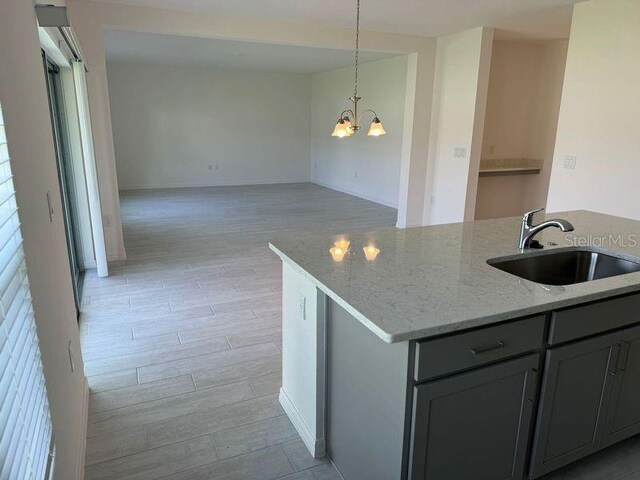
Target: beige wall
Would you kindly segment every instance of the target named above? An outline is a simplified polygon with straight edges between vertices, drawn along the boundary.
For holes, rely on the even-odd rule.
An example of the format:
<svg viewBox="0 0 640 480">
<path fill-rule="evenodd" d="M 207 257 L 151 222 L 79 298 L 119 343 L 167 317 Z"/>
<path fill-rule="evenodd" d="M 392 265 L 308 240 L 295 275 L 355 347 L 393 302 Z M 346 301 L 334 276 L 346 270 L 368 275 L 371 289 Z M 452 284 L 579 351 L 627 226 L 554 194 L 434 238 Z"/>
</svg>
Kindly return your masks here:
<svg viewBox="0 0 640 480">
<path fill-rule="evenodd" d="M 640 2 L 636 0 L 595 0 L 576 5 L 573 17 L 552 173 L 547 206 L 550 211 L 574 209 L 588 209 L 640 220 L 640 81 Z M 564 169 L 564 155 L 577 155 L 576 170 Z"/>
<path fill-rule="evenodd" d="M 303 74 L 259 72 L 132 63 L 111 62 L 107 65 L 118 183 L 121 189 L 302 182 L 309 182 L 310 114 L 310 76 Z"/>
<path fill-rule="evenodd" d="M 111 258 L 121 257 L 124 253 L 119 210 L 116 173 L 106 72 L 103 31 L 108 28 L 155 33 L 229 39 L 314 47 L 348 49 L 353 49 L 353 29 L 240 17 L 226 17 L 194 12 L 169 10 L 73 0 L 66 0 L 70 16 L 89 64 L 88 85 L 103 209 L 103 214 L 113 216 L 113 225 L 105 229 L 107 250 Z M 412 128 L 405 129 L 402 146 L 398 224 L 419 223 L 422 215 L 428 144 L 435 40 L 430 38 L 366 31 L 361 31 L 361 48 L 403 54 L 411 54 L 406 88 L 407 93 L 404 125 Z"/>
<path fill-rule="evenodd" d="M 403 228 L 419 226 L 423 224 L 425 212 L 424 197 L 427 190 L 427 178 L 432 123 L 433 92 L 435 77 L 435 62 L 437 42 L 434 38 L 422 52 L 409 54 L 407 61 L 407 79 L 405 99 L 405 116 L 403 124 L 403 139 L 398 203 L 397 228 Z"/>
<path fill-rule="evenodd" d="M 479 162 L 480 158 L 493 35 L 493 29 L 477 28 L 472 30 L 438 38 L 436 58 L 435 83 L 433 94 L 433 104 L 426 193 L 424 199 L 424 224 L 432 224 L 457 222 L 473 219 L 475 204 Z M 454 148 L 465 148 L 465 158 L 454 158 Z"/>
<path fill-rule="evenodd" d="M 82 477 L 86 423 L 86 392 L 67 252 L 50 118 L 39 42 L 33 5 L 28 1 L 0 1 L 0 97 L 3 107 L 25 252 L 46 383 L 56 441 L 55 479 L 62 480 L 78 479 Z M 47 191 L 51 193 L 55 215 L 52 224 L 49 220 L 46 196 Z M 71 372 L 68 349 L 70 341 L 75 355 L 75 372 Z"/>
<path fill-rule="evenodd" d="M 479 178 L 475 218 L 480 219 L 518 215 L 526 211 L 545 206 L 554 148 L 566 58 L 567 42 L 561 41 L 528 43 L 507 41 L 494 41 L 482 149 L 482 159 L 513 159 L 520 158 L 539 159 L 544 163 L 540 175 L 522 175 L 491 177 Z"/>
<path fill-rule="evenodd" d="M 352 107 L 347 97 L 352 95 L 354 78 L 352 67 L 312 75 L 311 89 L 311 179 L 316 183 L 396 208 L 398 203 L 407 74 L 407 56 L 399 56 L 360 65 L 358 94 L 362 97 L 359 109 L 373 108 L 381 119 L 388 134 L 378 137 L 368 137 L 367 133 L 373 117 L 369 112 L 362 117 L 362 130 L 353 136 L 341 139 L 329 136 L 341 111 Z"/>
</svg>

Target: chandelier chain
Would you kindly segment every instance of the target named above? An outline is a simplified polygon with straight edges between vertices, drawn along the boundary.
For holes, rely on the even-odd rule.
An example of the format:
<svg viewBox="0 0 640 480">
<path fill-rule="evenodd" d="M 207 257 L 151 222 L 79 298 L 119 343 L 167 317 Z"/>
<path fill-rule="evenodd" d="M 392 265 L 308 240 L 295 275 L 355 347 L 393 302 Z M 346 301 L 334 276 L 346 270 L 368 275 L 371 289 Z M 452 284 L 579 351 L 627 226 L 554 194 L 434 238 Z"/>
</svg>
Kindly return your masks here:
<svg viewBox="0 0 640 480">
<path fill-rule="evenodd" d="M 355 49 L 355 67 L 354 90 L 354 98 L 357 97 L 358 89 L 358 77 L 359 55 L 359 40 L 360 18 L 360 0 L 356 0 L 357 4 L 356 19 L 356 26 Z"/>
</svg>

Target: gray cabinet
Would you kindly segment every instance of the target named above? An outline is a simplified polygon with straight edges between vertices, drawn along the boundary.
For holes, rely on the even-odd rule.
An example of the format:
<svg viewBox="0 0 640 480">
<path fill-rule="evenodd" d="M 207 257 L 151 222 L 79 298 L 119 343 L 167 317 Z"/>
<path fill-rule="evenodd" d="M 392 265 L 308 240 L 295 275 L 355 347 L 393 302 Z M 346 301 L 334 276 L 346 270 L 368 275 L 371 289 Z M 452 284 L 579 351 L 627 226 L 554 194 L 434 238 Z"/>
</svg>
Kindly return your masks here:
<svg viewBox="0 0 640 480">
<path fill-rule="evenodd" d="M 524 471 L 535 394 L 539 355 L 535 354 L 424 384 L 414 387 L 413 422 L 411 447 L 410 478 L 414 480 L 445 480 L 471 478 L 475 480 L 498 480 L 521 479 Z"/>
<path fill-rule="evenodd" d="M 617 359 L 622 333 L 617 332 L 547 350 L 545 372 L 540 401 L 539 413 L 533 450 L 530 477 L 536 478 L 594 452 L 601 448 L 601 442 L 605 427 L 605 415 L 614 382 Z"/>
<path fill-rule="evenodd" d="M 401 472 L 406 465 L 405 452 L 405 418 L 408 393 L 407 389 L 408 373 L 408 343 L 385 344 L 345 310 L 334 302 L 327 304 L 328 314 L 326 336 L 327 341 L 326 442 L 327 453 L 345 480 L 397 480 L 401 478 Z"/>
<path fill-rule="evenodd" d="M 326 430 L 327 452 L 346 480 L 394 480 L 519 480 L 537 478 L 640 432 L 640 318 L 635 307 L 640 305 L 640 295 L 635 294 L 498 324 L 410 342 L 384 344 L 334 301 L 327 304 L 327 385 Z"/>
<path fill-rule="evenodd" d="M 640 433 L 640 326 L 623 331 L 622 341 L 610 403 L 607 416 L 607 423 L 605 436 L 603 440 L 603 446 L 610 445 L 634 435 Z"/>
</svg>

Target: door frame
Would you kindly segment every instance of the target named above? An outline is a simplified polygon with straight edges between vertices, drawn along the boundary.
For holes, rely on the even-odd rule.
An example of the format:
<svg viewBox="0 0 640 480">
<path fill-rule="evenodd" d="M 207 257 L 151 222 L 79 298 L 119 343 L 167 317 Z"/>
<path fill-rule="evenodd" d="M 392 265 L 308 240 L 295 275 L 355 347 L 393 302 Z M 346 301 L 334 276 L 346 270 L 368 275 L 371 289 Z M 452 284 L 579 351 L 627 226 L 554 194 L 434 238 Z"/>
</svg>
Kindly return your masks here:
<svg viewBox="0 0 640 480">
<path fill-rule="evenodd" d="M 72 161 L 68 143 L 66 128 L 66 112 L 64 102 L 64 93 L 60 68 L 42 49 L 42 54 L 53 134 L 61 201 L 62 213 L 65 229 L 67 247 L 73 291 L 77 314 L 79 315 L 82 298 L 82 290 L 85 270 L 84 266 L 79 219 L 74 203 L 76 199 L 71 197 L 74 186 L 70 185 L 74 181 L 69 177 L 74 173 L 67 170 Z"/>
</svg>

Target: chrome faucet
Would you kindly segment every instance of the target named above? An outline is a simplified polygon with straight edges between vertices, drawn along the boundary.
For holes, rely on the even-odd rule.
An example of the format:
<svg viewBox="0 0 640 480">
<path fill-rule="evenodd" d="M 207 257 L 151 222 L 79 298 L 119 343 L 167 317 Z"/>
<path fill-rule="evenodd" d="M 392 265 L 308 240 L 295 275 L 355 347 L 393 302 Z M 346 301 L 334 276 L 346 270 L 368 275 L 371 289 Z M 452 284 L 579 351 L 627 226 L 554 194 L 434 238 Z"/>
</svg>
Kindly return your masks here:
<svg viewBox="0 0 640 480">
<path fill-rule="evenodd" d="M 549 227 L 555 227 L 559 228 L 564 232 L 574 231 L 573 225 L 565 219 L 553 219 L 545 221 L 536 226 L 532 224 L 534 214 L 545 209 L 541 208 L 525 213 L 523 216 L 519 240 L 519 249 L 524 249 L 531 248 L 532 242 L 535 235 L 539 232 Z"/>
</svg>

